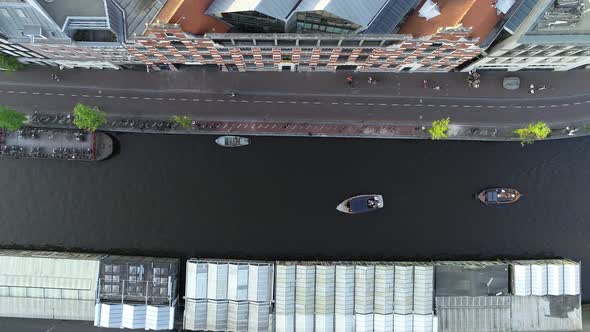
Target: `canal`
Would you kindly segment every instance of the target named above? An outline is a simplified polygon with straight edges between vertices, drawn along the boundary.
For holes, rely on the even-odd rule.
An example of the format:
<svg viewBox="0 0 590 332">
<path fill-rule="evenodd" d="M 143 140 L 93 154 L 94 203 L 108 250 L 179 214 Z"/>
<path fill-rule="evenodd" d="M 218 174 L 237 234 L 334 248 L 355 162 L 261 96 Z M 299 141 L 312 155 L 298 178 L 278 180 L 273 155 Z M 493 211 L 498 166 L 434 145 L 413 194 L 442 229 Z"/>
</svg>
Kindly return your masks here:
<svg viewBox="0 0 590 332">
<path fill-rule="evenodd" d="M 540 258 L 563 257 L 582 260 L 583 283 L 590 282 L 590 223 L 585 221 L 590 214 L 590 138 L 585 138 L 537 143 L 524 148 L 516 143 L 444 142 L 354 139 L 286 138 L 253 138 L 253 145 L 238 149 L 224 149 L 214 144 L 212 136 L 169 136 L 120 134 L 116 136 L 120 143 L 118 153 L 104 162 L 0 160 L 3 193 L 0 202 L 0 246 L 101 251 L 130 254 L 275 259 L 349 259 Z M 382 193 L 385 199 L 385 208 L 373 214 L 350 216 L 338 213 L 334 208 L 342 199 L 358 193 Z M 496 208 L 485 207 L 473 198 L 482 188 L 494 186 L 514 186 L 525 196 L 515 205 Z M 585 301 L 590 300 L 590 287 L 583 287 Z"/>
</svg>

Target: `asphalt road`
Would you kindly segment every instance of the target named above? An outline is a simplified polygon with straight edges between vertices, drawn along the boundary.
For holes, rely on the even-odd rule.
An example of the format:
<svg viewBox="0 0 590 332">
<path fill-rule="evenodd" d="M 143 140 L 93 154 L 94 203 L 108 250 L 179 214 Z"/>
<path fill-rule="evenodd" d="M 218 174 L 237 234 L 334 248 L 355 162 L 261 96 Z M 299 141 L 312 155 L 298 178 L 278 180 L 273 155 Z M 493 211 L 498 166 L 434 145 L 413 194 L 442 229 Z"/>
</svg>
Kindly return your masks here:
<svg viewBox="0 0 590 332">
<path fill-rule="evenodd" d="M 366 83 L 367 74 L 357 74 L 354 88 L 347 87 L 344 80 L 347 74 L 339 73 L 222 73 L 202 71 L 196 72 L 169 72 L 151 73 L 124 71 L 91 71 L 75 70 L 59 72 L 60 82 L 51 81 L 49 69 L 36 69 L 30 71 L 0 74 L 0 104 L 26 112 L 68 112 L 79 102 L 97 106 L 107 113 L 115 115 L 134 115 L 140 117 L 164 117 L 185 114 L 197 120 L 306 122 L 404 124 L 421 124 L 449 116 L 455 125 L 485 126 L 522 125 L 541 120 L 553 125 L 566 125 L 574 121 L 590 120 L 590 116 L 586 110 L 590 101 L 590 92 L 586 86 L 577 82 L 589 81 L 590 73 L 582 71 L 563 73 L 541 72 L 517 73 L 522 79 L 521 89 L 515 92 L 501 89 L 501 82 L 506 73 L 483 73 L 480 89 L 467 88 L 464 73 L 426 74 L 381 74 L 377 86 Z M 548 89 L 532 95 L 527 92 L 528 83 L 548 85 Z M 422 79 L 430 79 L 430 86 L 441 86 L 441 90 L 425 89 L 422 85 Z M 228 91 L 238 91 L 238 97 L 231 97 Z"/>
</svg>

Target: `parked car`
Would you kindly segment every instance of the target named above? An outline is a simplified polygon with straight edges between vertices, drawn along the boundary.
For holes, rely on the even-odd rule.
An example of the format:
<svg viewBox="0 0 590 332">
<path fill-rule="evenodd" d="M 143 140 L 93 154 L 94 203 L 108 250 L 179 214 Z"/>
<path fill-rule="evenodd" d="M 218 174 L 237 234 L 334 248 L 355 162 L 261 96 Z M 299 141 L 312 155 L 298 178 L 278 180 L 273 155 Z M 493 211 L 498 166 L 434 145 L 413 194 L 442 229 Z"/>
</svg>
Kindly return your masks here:
<svg viewBox="0 0 590 332">
<path fill-rule="evenodd" d="M 517 77 L 504 77 L 503 82 L 503 88 L 504 88 L 508 90 L 515 90 L 519 88 L 520 86 L 520 79 Z"/>
</svg>

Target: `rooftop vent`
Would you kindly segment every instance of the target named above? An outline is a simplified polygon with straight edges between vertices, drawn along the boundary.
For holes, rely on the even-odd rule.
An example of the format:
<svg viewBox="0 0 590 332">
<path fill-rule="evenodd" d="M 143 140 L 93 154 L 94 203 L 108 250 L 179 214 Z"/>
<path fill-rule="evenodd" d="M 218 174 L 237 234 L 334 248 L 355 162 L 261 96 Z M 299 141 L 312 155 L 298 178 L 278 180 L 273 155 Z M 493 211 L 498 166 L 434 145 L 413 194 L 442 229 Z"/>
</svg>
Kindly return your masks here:
<svg viewBox="0 0 590 332">
<path fill-rule="evenodd" d="M 426 20 L 429 20 L 439 15 L 440 15 L 440 10 L 437 4 L 435 3 L 431 0 L 427 0 L 424 4 L 419 11 L 419 16 L 422 17 L 426 18 Z"/>
</svg>

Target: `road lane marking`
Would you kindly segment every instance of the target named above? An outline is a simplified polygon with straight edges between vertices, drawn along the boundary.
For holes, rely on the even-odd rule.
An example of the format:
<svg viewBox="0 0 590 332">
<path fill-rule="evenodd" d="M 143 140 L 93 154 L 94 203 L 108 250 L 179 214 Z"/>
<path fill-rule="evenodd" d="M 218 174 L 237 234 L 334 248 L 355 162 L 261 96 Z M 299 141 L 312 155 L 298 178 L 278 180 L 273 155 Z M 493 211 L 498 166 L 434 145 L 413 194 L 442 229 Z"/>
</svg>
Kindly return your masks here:
<svg viewBox="0 0 590 332">
<path fill-rule="evenodd" d="M 399 104 L 393 103 L 389 105 L 393 106 L 399 106 Z"/>
<path fill-rule="evenodd" d="M 139 99 L 139 97 L 131 97 L 131 99 L 135 100 Z"/>
<path fill-rule="evenodd" d="M 203 101 L 207 102 L 211 102 L 214 100 L 210 99 L 206 99 Z"/>
<path fill-rule="evenodd" d="M 41 93 L 37 92 L 34 92 L 31 94 L 35 95 L 39 95 Z"/>
<path fill-rule="evenodd" d="M 92 97 L 97 98 L 101 98 L 104 96 L 99 95 L 95 95 Z"/>
<path fill-rule="evenodd" d="M 188 101 L 188 99 L 186 98 L 181 98 L 180 101 Z"/>
<path fill-rule="evenodd" d="M 565 104 L 560 105 L 566 107 L 569 106 L 571 105 L 569 103 L 565 103 Z"/>
<path fill-rule="evenodd" d="M 115 98 L 115 96 L 110 95 L 105 98 L 111 99 Z"/>
<path fill-rule="evenodd" d="M 388 105 L 384 103 L 380 103 L 379 106 L 386 106 Z"/>
<path fill-rule="evenodd" d="M 403 104 L 404 107 L 408 107 L 412 105 L 410 104 Z"/>
<path fill-rule="evenodd" d="M 313 102 L 313 104 L 314 104 L 318 105 L 323 103 L 319 102 Z"/>
<path fill-rule="evenodd" d="M 414 104 L 414 106 L 418 107 L 422 107 L 424 105 L 422 104 Z"/>
<path fill-rule="evenodd" d="M 470 105 L 463 105 L 463 108 L 469 108 L 472 106 Z"/>
<path fill-rule="evenodd" d="M 240 102 L 244 103 L 248 103 L 250 101 L 246 100 L 240 100 Z"/>
<path fill-rule="evenodd" d="M 574 102 L 574 105 L 579 105 L 582 103 L 580 102 Z"/>
<path fill-rule="evenodd" d="M 158 97 L 153 99 L 161 101 L 164 99 L 160 97 Z"/>
<path fill-rule="evenodd" d="M 177 99 L 175 98 L 168 98 L 169 101 L 174 101 Z"/>
<path fill-rule="evenodd" d="M 7 91 L 7 93 L 11 94 L 15 92 L 13 91 Z"/>
<path fill-rule="evenodd" d="M 20 91 L 19 94 L 26 94 L 29 92 L 24 91 Z"/>
<path fill-rule="evenodd" d="M 552 108 L 558 107 L 558 105 L 550 105 L 551 109 Z"/>
<path fill-rule="evenodd" d="M 220 102 L 225 102 L 225 100 L 223 99 L 218 99 L 215 101 Z"/>
<path fill-rule="evenodd" d="M 191 100 L 194 102 L 198 102 L 201 100 L 199 99 L 195 99 L 197 98 Z"/>
<path fill-rule="evenodd" d="M 53 95 L 53 93 L 44 93 L 44 95 Z"/>
<path fill-rule="evenodd" d="M 144 100 L 151 100 L 151 97 L 143 97 Z"/>
<path fill-rule="evenodd" d="M 340 103 L 336 102 L 333 102 L 330 104 L 334 105 L 338 105 Z"/>
</svg>

